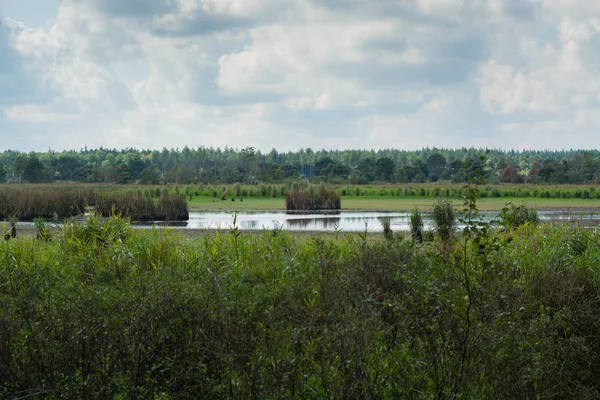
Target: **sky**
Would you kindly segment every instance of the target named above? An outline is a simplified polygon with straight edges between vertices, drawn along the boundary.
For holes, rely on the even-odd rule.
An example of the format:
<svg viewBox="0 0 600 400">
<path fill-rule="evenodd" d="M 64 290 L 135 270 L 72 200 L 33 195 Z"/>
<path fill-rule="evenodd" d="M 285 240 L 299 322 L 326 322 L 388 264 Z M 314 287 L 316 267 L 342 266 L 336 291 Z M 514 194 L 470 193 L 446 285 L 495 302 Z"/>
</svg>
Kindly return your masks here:
<svg viewBox="0 0 600 400">
<path fill-rule="evenodd" d="M 106 147 L 155 149 L 205 146 L 243 148 L 250 146 L 262 150 L 381 148 L 419 149 L 425 147 L 483 147 L 509 149 L 588 149 L 600 146 L 600 1 L 584 0 L 0 0 L 0 151 L 8 149 L 32 151 Z"/>
</svg>

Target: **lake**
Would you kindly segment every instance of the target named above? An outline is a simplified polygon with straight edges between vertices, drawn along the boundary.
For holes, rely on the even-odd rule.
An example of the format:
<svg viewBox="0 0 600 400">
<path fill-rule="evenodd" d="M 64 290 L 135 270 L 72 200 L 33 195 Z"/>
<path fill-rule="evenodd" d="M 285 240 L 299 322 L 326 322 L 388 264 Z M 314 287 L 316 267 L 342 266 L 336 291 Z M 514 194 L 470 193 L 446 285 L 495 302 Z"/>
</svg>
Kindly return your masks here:
<svg viewBox="0 0 600 400">
<path fill-rule="evenodd" d="M 353 211 L 343 211 L 333 214 L 288 214 L 284 211 L 245 211 L 235 214 L 228 212 L 190 212 L 190 219 L 186 222 L 169 223 L 169 226 L 187 229 L 230 229 L 234 224 L 234 217 L 238 228 L 246 230 L 256 230 L 281 228 L 292 231 L 332 231 L 336 230 L 349 231 L 363 231 L 378 232 L 383 230 L 379 217 L 387 217 L 391 218 L 391 228 L 395 231 L 409 231 L 409 212 Z M 557 211 L 539 211 L 540 219 L 545 220 L 585 219 L 591 223 L 595 223 L 600 218 L 600 214 L 587 213 L 556 210 Z M 484 220 L 490 221 L 498 216 L 500 212 L 481 212 L 480 214 Z M 423 212 L 424 225 L 426 229 L 430 228 L 432 223 L 430 213 Z M 156 223 L 157 227 L 165 223 Z"/>
</svg>

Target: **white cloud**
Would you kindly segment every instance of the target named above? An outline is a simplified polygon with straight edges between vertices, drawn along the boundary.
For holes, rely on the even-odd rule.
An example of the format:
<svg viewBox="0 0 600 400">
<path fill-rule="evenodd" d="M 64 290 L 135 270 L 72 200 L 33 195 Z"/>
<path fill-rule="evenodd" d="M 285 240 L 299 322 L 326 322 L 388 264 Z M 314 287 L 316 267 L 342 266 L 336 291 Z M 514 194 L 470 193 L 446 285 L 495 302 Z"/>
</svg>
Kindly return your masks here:
<svg viewBox="0 0 600 400">
<path fill-rule="evenodd" d="M 79 118 L 79 116 L 75 114 L 61 113 L 46 109 L 40 106 L 32 104 L 26 104 L 26 105 L 11 107 L 5 109 L 5 113 L 8 120 L 17 121 L 24 121 L 36 123 L 43 123 L 54 122 L 62 120 L 74 120 Z"/>
<path fill-rule="evenodd" d="M 33 28 L 6 18 L 0 33 L 0 57 L 12 61 L 0 67 L 0 122 L 23 134 L 0 139 L 11 147 L 30 148 L 97 146 L 169 147 L 202 145 L 292 149 L 302 147 L 353 147 L 490 146 L 522 148 L 538 142 L 538 147 L 598 146 L 600 141 L 591 135 L 600 128 L 600 76 L 600 3 L 583 0 L 407 0 L 400 1 L 334 0 L 200 0 L 151 0 L 124 2 L 117 0 L 62 0 L 53 23 Z"/>
<path fill-rule="evenodd" d="M 600 8 L 590 5 L 594 2 L 569 2 L 570 6 L 566 8 L 567 2 L 559 1 L 540 1 L 544 13 L 542 21 L 546 22 L 545 29 L 517 31 L 512 34 L 520 38 L 518 53 L 507 53 L 499 46 L 491 46 L 490 60 L 481 63 L 479 80 L 481 104 L 492 114 L 499 113 L 508 118 L 514 118 L 525 122 L 502 124 L 503 132 L 518 130 L 531 137 L 530 142 L 535 145 L 536 141 L 542 146 L 560 147 L 597 146 L 596 133 L 600 127 L 600 120 L 593 117 L 599 108 L 600 78 L 597 73 L 600 68 L 600 57 L 596 50 L 600 44 L 600 26 L 599 22 Z"/>
</svg>

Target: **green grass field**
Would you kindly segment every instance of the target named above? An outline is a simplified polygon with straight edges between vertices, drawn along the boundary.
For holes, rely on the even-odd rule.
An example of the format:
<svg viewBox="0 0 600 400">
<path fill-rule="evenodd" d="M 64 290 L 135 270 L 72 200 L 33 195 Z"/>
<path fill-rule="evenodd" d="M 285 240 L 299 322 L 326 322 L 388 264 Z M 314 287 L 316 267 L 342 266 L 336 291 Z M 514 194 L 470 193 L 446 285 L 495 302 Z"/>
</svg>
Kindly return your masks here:
<svg viewBox="0 0 600 400">
<path fill-rule="evenodd" d="M 194 197 L 188 204 L 189 211 L 240 211 L 263 210 L 281 210 L 285 209 L 285 199 L 281 198 L 272 198 L 254 197 L 244 198 L 243 203 L 238 200 L 234 202 L 228 201 L 221 201 L 212 197 Z"/>
<path fill-rule="evenodd" d="M 426 210 L 432 207 L 436 199 L 423 197 L 375 197 L 343 197 L 341 203 L 342 209 L 349 210 L 378 210 L 401 211 L 411 210 L 416 207 L 422 210 Z M 195 197 L 189 204 L 190 211 L 238 211 L 285 210 L 285 202 L 284 198 L 265 198 L 259 197 L 245 198 L 243 202 L 219 201 L 209 197 Z M 478 203 L 481 210 L 500 211 L 509 201 L 519 205 L 523 200 L 528 206 L 540 209 L 600 209 L 600 201 L 593 199 L 552 199 L 532 198 L 524 199 L 503 197 L 505 198 L 489 198 L 479 199 Z M 456 208 L 461 208 L 463 203 L 457 199 L 452 201 Z"/>
</svg>

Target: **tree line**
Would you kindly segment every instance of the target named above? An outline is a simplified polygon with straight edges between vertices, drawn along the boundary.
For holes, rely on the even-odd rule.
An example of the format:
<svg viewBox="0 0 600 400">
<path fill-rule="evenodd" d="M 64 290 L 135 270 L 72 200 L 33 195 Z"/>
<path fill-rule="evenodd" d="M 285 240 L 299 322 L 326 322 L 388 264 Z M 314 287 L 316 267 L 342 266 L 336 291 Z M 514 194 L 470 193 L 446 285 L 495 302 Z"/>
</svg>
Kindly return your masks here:
<svg viewBox="0 0 600 400">
<path fill-rule="evenodd" d="M 202 147 L 193 149 L 186 146 L 182 149 L 147 150 L 130 148 L 118 150 L 105 148 L 22 153 L 14 150 L 6 150 L 0 154 L 0 182 L 31 183 L 65 181 L 95 183 L 146 184 L 176 183 L 185 184 L 277 183 L 305 177 L 315 182 L 363 184 L 380 182 L 391 183 L 418 183 L 442 181 L 464 182 L 473 170 L 482 169 L 490 183 L 522 183 L 573 184 L 600 182 L 600 150 L 566 150 L 554 151 L 532 150 L 490 150 L 484 163 L 479 158 L 485 149 L 469 148 L 448 149 L 440 148 L 427 148 L 413 151 L 393 149 L 373 150 L 325 150 L 315 151 L 309 148 L 297 151 L 279 152 L 274 149 L 266 154 L 252 147 L 242 149 Z"/>
</svg>

